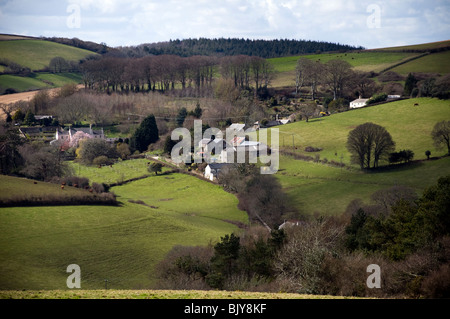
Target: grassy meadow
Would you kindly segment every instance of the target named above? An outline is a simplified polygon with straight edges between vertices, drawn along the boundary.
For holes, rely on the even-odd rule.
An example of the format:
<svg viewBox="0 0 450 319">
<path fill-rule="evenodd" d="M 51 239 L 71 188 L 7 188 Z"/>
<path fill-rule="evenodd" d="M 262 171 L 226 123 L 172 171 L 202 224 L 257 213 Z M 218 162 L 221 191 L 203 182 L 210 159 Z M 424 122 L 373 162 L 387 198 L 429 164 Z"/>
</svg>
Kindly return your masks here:
<svg viewBox="0 0 450 319">
<path fill-rule="evenodd" d="M 44 196 L 50 194 L 56 194 L 64 196 L 71 197 L 78 195 L 84 195 L 89 196 L 91 194 L 85 190 L 73 187 L 65 187 L 63 191 L 58 183 L 56 184 L 44 182 L 37 182 L 30 179 L 13 177 L 4 175 L 0 175 L 0 200 L 7 199 L 13 197 L 39 197 Z"/>
<path fill-rule="evenodd" d="M 62 57 L 68 61 L 78 61 L 96 53 L 86 50 L 45 40 L 33 39 L 22 39 L 18 37 L 5 36 L 4 41 L 0 37 L 0 58 L 11 61 L 28 68 L 33 72 L 39 70 L 44 70 L 49 64 L 52 58 L 57 57 Z M 69 83 L 81 83 L 81 75 L 74 73 L 62 73 L 56 74 L 43 72 L 33 73 L 27 76 L 22 76 L 7 74 L 0 75 L 0 91 L 10 88 L 20 92 L 50 88 L 59 87 Z M 0 71 L 4 70 L 3 66 Z"/>
<path fill-rule="evenodd" d="M 28 39 L 26 40 L 20 40 L 0 41 L 0 47 L 1 57 L 9 60 L 34 71 L 43 69 L 48 66 L 52 58 L 57 57 L 62 57 L 68 61 L 78 61 L 90 55 L 94 55 L 96 53 L 90 51 L 70 46 L 49 41 L 34 39 Z"/>
<path fill-rule="evenodd" d="M 349 203 L 357 198 L 367 202 L 374 191 L 397 185 L 411 186 L 419 195 L 424 188 L 435 184 L 439 177 L 450 174 L 450 157 L 428 161 L 424 151 L 430 150 L 433 157 L 440 157 L 446 154 L 446 149 L 435 150 L 431 136 L 431 132 L 436 122 L 450 118 L 450 108 L 449 101 L 429 98 L 419 98 L 393 102 L 349 111 L 311 120 L 296 122 L 278 127 L 280 148 L 294 153 L 345 164 L 345 169 L 322 163 L 310 162 L 295 159 L 291 156 L 280 155 L 280 169 L 276 175 L 288 196 L 290 206 L 296 209 L 298 213 L 308 216 L 315 213 L 327 215 L 338 215 L 344 212 Z M 414 159 L 419 161 L 406 166 L 402 166 L 370 173 L 364 173 L 356 166 L 350 163 L 350 154 L 346 148 L 346 143 L 349 132 L 357 126 L 369 121 L 385 127 L 396 143 L 396 150 L 411 149 L 415 154 Z M 318 152 L 305 152 L 307 146 L 323 149 Z M 416 102 L 420 106 L 413 106 Z M 268 139 L 270 142 L 270 131 Z"/>
<path fill-rule="evenodd" d="M 392 102 L 384 104 L 356 109 L 326 117 L 313 119 L 308 122 L 300 121 L 278 127 L 280 134 L 280 147 L 292 150 L 292 139 L 296 148 L 296 152 L 312 156 L 319 154 L 321 159 L 327 158 L 329 161 L 334 160 L 340 162 L 342 157 L 344 163 L 349 164 L 350 155 L 346 148 L 346 143 L 349 132 L 357 126 L 366 122 L 371 122 L 384 126 L 391 135 L 396 145 L 396 150 L 409 149 L 414 151 L 415 159 L 426 159 L 425 151 L 430 150 L 433 156 L 445 156 L 446 150 L 435 150 L 431 136 L 431 132 L 436 122 L 450 118 L 450 104 L 448 100 L 441 100 L 434 98 L 418 98 Z M 323 149 L 316 153 L 310 153 L 303 151 L 308 146 Z M 420 105 L 414 107 L 416 103 Z"/>
<path fill-rule="evenodd" d="M 82 273 L 82 289 L 103 289 L 107 280 L 108 288 L 119 289 L 136 289 L 149 288 L 156 280 L 154 267 L 174 245 L 205 245 L 219 240 L 221 236 L 239 230 L 233 223 L 247 223 L 247 215 L 237 208 L 237 199 L 215 185 L 184 174 L 151 176 L 135 182 L 112 188 L 121 203 L 119 207 L 93 206 L 24 207 L 0 208 L 0 289 L 66 289 L 66 267 L 73 263 L 80 265 Z"/>
<path fill-rule="evenodd" d="M 123 161 L 118 162 L 111 166 L 104 166 L 100 168 L 94 165 L 88 166 L 75 162 L 69 162 L 69 165 L 72 170 L 74 175 L 88 178 L 90 182 L 110 184 L 121 183 L 121 182 L 150 174 L 147 170 L 149 161 L 145 159 L 137 159 L 133 160 Z M 163 171 L 168 170 L 164 166 Z"/>
<path fill-rule="evenodd" d="M 405 75 L 411 72 L 433 73 L 442 75 L 450 73 L 450 66 L 448 62 L 450 57 L 450 51 L 436 52 L 416 59 L 412 59 L 422 54 L 431 50 L 446 48 L 450 46 L 450 41 L 441 41 L 443 42 L 429 43 L 409 46 L 384 48 L 343 53 L 330 53 L 283 57 L 268 59 L 274 67 L 276 73 L 274 79 L 271 84 L 272 87 L 280 87 L 293 86 L 295 82 L 295 70 L 296 64 L 299 58 L 303 57 L 324 63 L 334 59 L 342 60 L 347 62 L 356 70 L 368 72 L 372 71 L 378 73 L 388 68 L 393 68 L 390 70 Z M 409 58 L 413 60 L 408 62 Z"/>
<path fill-rule="evenodd" d="M 0 88 L 6 89 L 7 88 L 13 88 L 18 92 L 22 92 L 36 90 L 54 88 L 61 87 L 67 84 L 73 83 L 78 84 L 82 82 L 80 74 L 72 73 L 62 73 L 58 74 L 46 73 L 34 73 L 29 76 L 21 76 L 6 74 L 0 75 Z"/>
<path fill-rule="evenodd" d="M 361 199 L 364 203 L 369 204 L 371 195 L 376 191 L 400 185 L 410 187 L 420 195 L 425 188 L 436 184 L 438 177 L 450 174 L 450 158 L 448 157 L 436 160 L 424 161 L 400 168 L 378 172 L 364 173 L 358 170 L 348 170 L 344 168 L 339 168 L 319 163 L 301 161 L 282 155 L 280 162 L 280 170 L 276 175 L 287 195 L 289 204 L 298 213 L 304 216 L 310 216 L 316 213 L 325 216 L 338 216 L 343 213 L 351 202 L 356 199 Z"/>
</svg>

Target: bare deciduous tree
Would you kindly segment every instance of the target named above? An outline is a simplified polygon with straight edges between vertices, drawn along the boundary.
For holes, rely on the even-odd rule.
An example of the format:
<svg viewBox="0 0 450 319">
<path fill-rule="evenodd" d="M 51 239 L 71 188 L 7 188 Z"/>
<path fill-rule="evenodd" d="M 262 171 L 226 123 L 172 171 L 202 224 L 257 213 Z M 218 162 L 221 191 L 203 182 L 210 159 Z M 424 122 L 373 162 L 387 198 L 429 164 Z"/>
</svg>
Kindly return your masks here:
<svg viewBox="0 0 450 319">
<path fill-rule="evenodd" d="M 378 166 L 380 159 L 392 152 L 395 148 L 395 144 L 391 136 L 384 127 L 378 125 L 370 122 L 360 125 L 350 132 L 347 141 L 347 149 L 350 150 L 352 162 L 360 165 L 361 168 L 369 168 Z"/>
<path fill-rule="evenodd" d="M 447 146 L 447 155 L 450 155 L 450 122 L 449 120 L 445 120 L 436 123 L 431 134 L 436 148 L 441 150 L 443 146 Z"/>
</svg>

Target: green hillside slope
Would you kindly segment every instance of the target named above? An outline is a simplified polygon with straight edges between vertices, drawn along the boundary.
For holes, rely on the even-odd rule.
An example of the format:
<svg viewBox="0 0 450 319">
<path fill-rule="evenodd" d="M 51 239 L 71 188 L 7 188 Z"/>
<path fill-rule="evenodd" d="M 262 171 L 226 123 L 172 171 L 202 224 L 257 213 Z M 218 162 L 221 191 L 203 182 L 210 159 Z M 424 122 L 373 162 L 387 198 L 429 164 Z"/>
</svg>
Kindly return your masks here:
<svg viewBox="0 0 450 319">
<path fill-rule="evenodd" d="M 337 59 L 346 61 L 356 70 L 368 72 L 381 72 L 387 69 L 402 74 L 406 74 L 414 72 L 446 74 L 450 73 L 450 64 L 446 62 L 450 59 L 450 51 L 447 50 L 450 46 L 450 41 L 441 41 L 443 42 L 428 43 L 410 46 L 386 48 L 345 53 L 319 54 L 296 56 L 285 57 L 269 59 L 273 66 L 276 72 L 275 78 L 272 82 L 273 87 L 294 86 L 295 70 L 296 64 L 299 58 L 304 57 L 318 62 L 325 63 L 333 59 Z M 430 54 L 424 56 L 428 51 Z"/>
<path fill-rule="evenodd" d="M 439 177 L 450 174 L 450 158 L 428 161 L 424 151 L 430 150 L 433 156 L 444 156 L 447 150 L 436 150 L 430 134 L 435 123 L 444 119 L 450 119 L 450 101 L 426 98 L 399 101 L 350 111 L 306 122 L 305 121 L 279 126 L 281 149 L 292 151 L 293 141 L 296 148 L 295 153 L 316 157 L 322 161 L 333 161 L 346 164 L 347 168 L 334 167 L 327 164 L 296 160 L 290 156 L 281 156 L 280 169 L 277 175 L 289 197 L 291 206 L 303 214 L 310 215 L 316 212 L 328 215 L 340 215 L 350 202 L 357 198 L 367 201 L 373 192 L 396 185 L 403 185 L 411 187 L 419 193 L 425 188 L 435 183 Z M 412 149 L 415 155 L 414 159 L 422 161 L 402 167 L 370 173 L 364 173 L 350 163 L 350 155 L 346 148 L 346 143 L 349 132 L 357 126 L 369 121 L 385 127 L 392 136 L 397 150 Z M 319 152 L 309 153 L 304 151 L 307 146 L 323 149 Z"/>
<path fill-rule="evenodd" d="M 11 61 L 25 67 L 29 68 L 33 71 L 42 69 L 49 65 L 52 58 L 57 57 L 62 57 L 69 61 L 77 61 L 95 53 L 93 52 L 53 42 L 35 39 L 37 40 L 22 40 L 0 41 L 0 57 Z"/>
<path fill-rule="evenodd" d="M 29 39 L 11 36 L 4 36 L 0 38 L 0 60 L 4 63 L 8 63 L 13 62 L 22 66 L 30 69 L 32 73 L 25 76 L 14 74 L 0 74 L 0 95 L 7 89 L 12 89 L 17 92 L 21 92 L 49 88 L 60 87 L 68 83 L 81 83 L 81 75 L 76 73 L 60 73 L 56 74 L 43 72 L 32 72 L 42 70 L 48 67 L 51 60 L 55 57 L 61 57 L 68 61 L 78 62 L 90 55 L 94 55 L 97 53 L 71 46 L 48 41 L 36 39 Z M 5 71 L 7 67 L 1 66 L 0 72 Z"/>
<path fill-rule="evenodd" d="M 0 289 L 66 289 L 67 266 L 74 263 L 81 267 L 83 289 L 101 289 L 105 287 L 105 280 L 108 280 L 108 288 L 119 289 L 149 288 L 155 280 L 155 266 L 174 245 L 206 245 L 219 240 L 221 236 L 238 230 L 234 223 L 247 223 L 247 215 L 237 208 L 237 199 L 232 195 L 225 192 L 217 186 L 188 175 L 178 174 L 154 176 L 111 189 L 122 203 L 120 207 L 92 206 L 27 207 L 0 208 Z"/>
</svg>

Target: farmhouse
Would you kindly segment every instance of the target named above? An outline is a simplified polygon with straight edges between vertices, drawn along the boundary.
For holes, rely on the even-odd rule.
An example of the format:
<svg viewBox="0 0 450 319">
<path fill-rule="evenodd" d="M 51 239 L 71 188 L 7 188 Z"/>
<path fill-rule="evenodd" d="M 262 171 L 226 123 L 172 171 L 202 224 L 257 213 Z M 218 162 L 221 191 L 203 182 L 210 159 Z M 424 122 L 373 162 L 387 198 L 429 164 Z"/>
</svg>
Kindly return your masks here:
<svg viewBox="0 0 450 319">
<path fill-rule="evenodd" d="M 105 135 L 102 127 L 100 130 L 93 130 L 91 125 L 89 128 L 75 128 L 69 127 L 69 129 L 67 130 L 60 128 L 56 130 L 55 139 L 57 141 L 61 140 L 64 141 L 72 141 L 73 136 L 78 132 L 82 132 L 89 135 L 90 138 L 96 138 L 105 139 Z"/>
<path fill-rule="evenodd" d="M 359 98 L 355 100 L 350 102 L 350 108 L 358 108 L 366 106 L 366 104 L 369 99 L 365 99 L 360 97 Z"/>
<path fill-rule="evenodd" d="M 220 171 L 231 164 L 225 163 L 212 163 L 208 165 L 207 165 L 204 172 L 204 177 L 212 181 L 213 181 L 217 178 Z"/>
</svg>

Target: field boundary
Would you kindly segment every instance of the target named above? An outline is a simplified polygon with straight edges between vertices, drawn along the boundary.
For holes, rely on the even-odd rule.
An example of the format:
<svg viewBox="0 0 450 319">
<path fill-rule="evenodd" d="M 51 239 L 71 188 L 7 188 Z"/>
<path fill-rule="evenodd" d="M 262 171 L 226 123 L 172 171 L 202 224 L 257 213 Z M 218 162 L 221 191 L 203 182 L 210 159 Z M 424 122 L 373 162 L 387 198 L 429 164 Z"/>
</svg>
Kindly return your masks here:
<svg viewBox="0 0 450 319">
<path fill-rule="evenodd" d="M 428 55 L 432 53 L 429 52 L 426 52 L 417 56 L 412 57 L 400 62 L 399 62 L 384 69 L 379 72 L 380 74 L 388 71 L 394 68 L 412 61 L 423 57 Z M 391 52 L 390 50 L 389 52 Z"/>
</svg>

